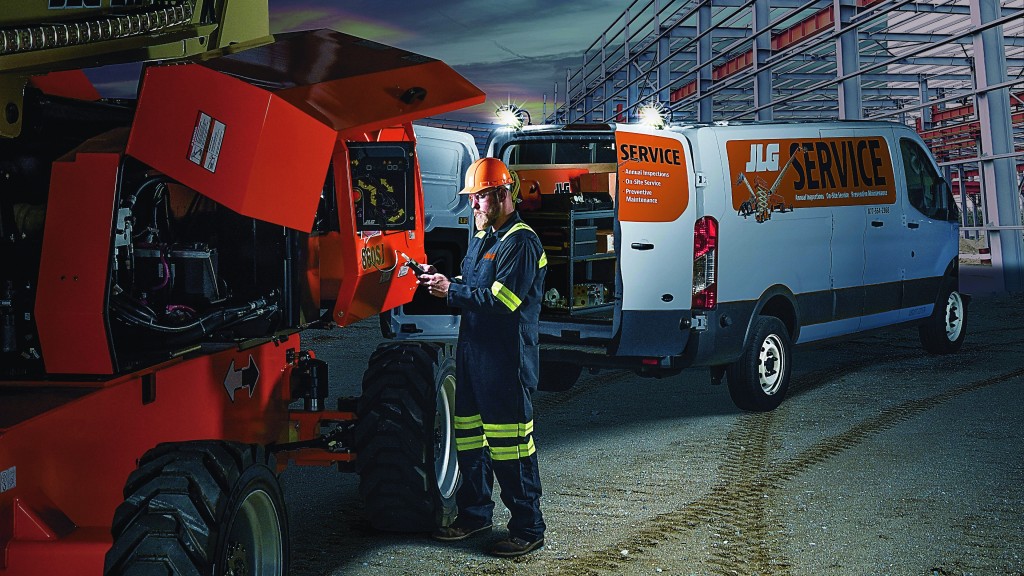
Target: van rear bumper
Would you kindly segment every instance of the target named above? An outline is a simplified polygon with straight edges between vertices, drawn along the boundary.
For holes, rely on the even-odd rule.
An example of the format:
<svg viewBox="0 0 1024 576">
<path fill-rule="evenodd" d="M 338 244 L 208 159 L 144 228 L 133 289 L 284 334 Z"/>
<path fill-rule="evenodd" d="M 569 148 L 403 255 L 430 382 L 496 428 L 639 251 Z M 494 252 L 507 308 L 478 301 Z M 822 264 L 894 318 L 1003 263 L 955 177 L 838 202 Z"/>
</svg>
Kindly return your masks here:
<svg viewBox="0 0 1024 576">
<path fill-rule="evenodd" d="M 689 356 L 688 366 L 711 366 L 727 364 L 733 362 L 741 355 L 746 336 L 756 305 L 754 301 L 720 303 L 714 310 L 704 311 L 695 311 L 695 316 L 704 316 L 707 328 L 703 330 L 692 330 L 684 357 Z"/>
<path fill-rule="evenodd" d="M 627 369 L 644 376 L 660 377 L 674 375 L 689 367 L 722 365 L 735 361 L 742 353 L 745 337 L 755 306 L 755 301 L 720 304 L 715 310 L 693 312 L 692 326 L 703 324 L 705 329 L 690 328 L 682 330 L 681 339 L 686 344 L 679 354 L 663 356 L 615 355 L 608 353 L 614 342 L 595 340 L 588 342 L 578 341 L 574 343 L 542 339 L 541 359 L 546 362 L 551 361 L 570 363 L 593 369 Z M 664 331 L 651 330 L 648 337 L 664 338 Z M 703 316 L 703 321 L 698 322 L 696 316 Z"/>
</svg>

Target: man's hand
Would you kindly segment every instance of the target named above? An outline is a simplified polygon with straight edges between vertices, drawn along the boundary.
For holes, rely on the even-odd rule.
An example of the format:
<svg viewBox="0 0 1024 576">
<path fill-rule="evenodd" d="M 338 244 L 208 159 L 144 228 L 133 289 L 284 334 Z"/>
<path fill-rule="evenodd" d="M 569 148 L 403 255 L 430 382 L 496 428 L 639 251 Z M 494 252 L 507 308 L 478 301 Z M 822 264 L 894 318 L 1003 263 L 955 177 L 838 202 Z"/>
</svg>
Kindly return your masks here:
<svg viewBox="0 0 1024 576">
<path fill-rule="evenodd" d="M 450 280 L 442 274 L 436 273 L 436 268 L 428 264 L 427 269 L 429 273 L 418 276 L 419 285 L 427 287 L 430 295 L 440 298 L 446 298 L 450 284 Z"/>
</svg>

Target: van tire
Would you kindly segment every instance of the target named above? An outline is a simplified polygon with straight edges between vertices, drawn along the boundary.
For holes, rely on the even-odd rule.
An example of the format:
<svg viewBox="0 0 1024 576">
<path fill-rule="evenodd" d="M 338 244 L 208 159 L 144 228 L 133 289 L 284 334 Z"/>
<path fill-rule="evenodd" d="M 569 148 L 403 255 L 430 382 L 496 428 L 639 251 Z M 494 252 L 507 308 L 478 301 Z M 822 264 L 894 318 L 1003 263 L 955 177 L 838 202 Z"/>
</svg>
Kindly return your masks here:
<svg viewBox="0 0 1024 576">
<path fill-rule="evenodd" d="M 772 316 L 758 316 L 755 321 L 741 357 L 727 367 L 727 381 L 730 394 L 736 406 L 742 410 L 763 412 L 773 410 L 781 404 L 789 385 L 792 361 L 792 345 L 789 333 L 782 321 Z"/>
<path fill-rule="evenodd" d="M 919 333 L 921 344 L 926 351 L 932 354 L 946 355 L 959 351 L 965 338 L 967 314 L 965 298 L 955 289 L 953 279 L 947 279 L 944 283 L 932 315 L 919 326 Z"/>
<path fill-rule="evenodd" d="M 421 342 L 381 344 L 371 356 L 362 381 L 363 392 L 357 403 L 358 420 L 353 441 L 357 452 L 356 471 L 359 476 L 359 491 L 364 500 L 368 522 L 377 530 L 396 532 L 431 532 L 452 522 L 456 513 L 455 493 L 460 481 L 454 434 L 455 368 L 454 349 L 452 345 Z"/>
</svg>

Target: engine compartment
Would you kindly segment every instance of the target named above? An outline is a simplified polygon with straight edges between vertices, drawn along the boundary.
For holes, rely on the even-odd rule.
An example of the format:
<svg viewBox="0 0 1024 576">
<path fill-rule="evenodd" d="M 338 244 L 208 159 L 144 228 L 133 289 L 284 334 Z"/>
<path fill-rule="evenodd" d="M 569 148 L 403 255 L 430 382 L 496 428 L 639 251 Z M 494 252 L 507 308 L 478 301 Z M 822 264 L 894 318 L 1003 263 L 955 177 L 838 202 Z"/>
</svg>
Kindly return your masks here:
<svg viewBox="0 0 1024 576">
<path fill-rule="evenodd" d="M 36 92 L 30 94 L 26 126 L 32 126 L 16 139 L 0 141 L 0 219 L 2 267 L 0 271 L 0 375 L 6 378 L 35 378 L 49 372 L 43 355 L 102 354 L 101 348 L 108 347 L 112 374 L 168 358 L 203 343 L 232 342 L 268 335 L 310 319 L 302 314 L 318 314 L 318 304 L 311 303 L 301 272 L 307 234 L 240 215 L 116 150 L 126 139 L 133 108 L 131 103 L 89 102 L 59 99 Z M 102 239 L 89 232 L 104 227 L 90 222 L 94 204 L 111 203 L 94 209 L 99 213 L 109 212 L 107 232 Z M 104 317 L 102 335 L 88 322 L 75 322 L 84 311 L 99 306 L 92 313 Z M 70 333 L 81 345 L 63 353 L 64 340 L 45 337 L 55 331 Z M 95 120 L 70 129 L 60 120 L 70 113 Z M 51 189 L 52 178 L 73 181 L 73 190 Z M 89 162 L 97 155 L 117 157 L 105 163 L 114 173 Z M 97 294 L 85 287 L 93 280 L 103 289 Z M 94 336 L 104 339 L 104 347 L 87 344 Z M 48 287 L 48 283 L 74 285 L 71 289 Z M 65 198 L 80 207 L 62 208 Z M 105 270 L 93 270 L 101 259 Z M 48 272 L 61 271 L 58 279 Z"/>
</svg>

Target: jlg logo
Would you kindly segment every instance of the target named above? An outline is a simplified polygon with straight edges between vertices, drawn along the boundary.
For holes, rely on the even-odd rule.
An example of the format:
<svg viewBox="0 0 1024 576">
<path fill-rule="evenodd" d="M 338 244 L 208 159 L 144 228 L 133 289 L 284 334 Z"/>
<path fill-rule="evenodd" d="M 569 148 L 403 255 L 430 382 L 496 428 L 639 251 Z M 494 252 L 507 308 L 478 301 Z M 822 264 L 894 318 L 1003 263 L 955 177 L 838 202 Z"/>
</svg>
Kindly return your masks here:
<svg viewBox="0 0 1024 576">
<path fill-rule="evenodd" d="M 766 144 L 751 144 L 750 149 L 750 160 L 746 163 L 745 172 L 761 172 L 770 171 L 774 172 L 779 170 L 779 154 L 780 146 L 778 143 Z"/>
<path fill-rule="evenodd" d="M 364 270 L 372 267 L 379 268 L 384 265 L 383 245 L 377 245 L 363 248 L 361 253 L 362 257 L 362 266 Z"/>
<path fill-rule="evenodd" d="M 571 191 L 570 184 L 567 180 L 566 182 L 556 182 L 555 194 L 569 194 Z"/>
</svg>

